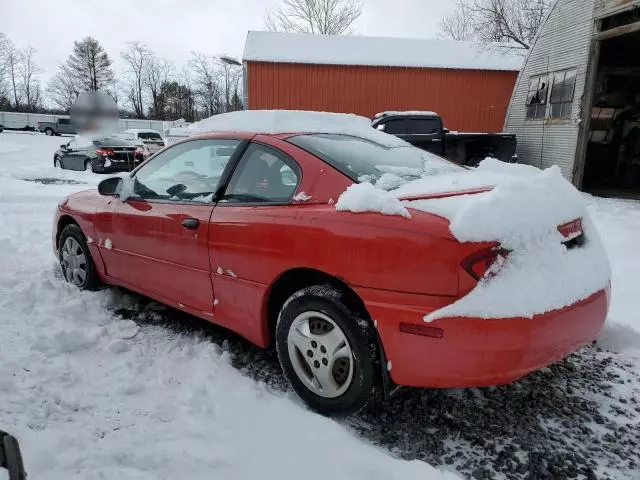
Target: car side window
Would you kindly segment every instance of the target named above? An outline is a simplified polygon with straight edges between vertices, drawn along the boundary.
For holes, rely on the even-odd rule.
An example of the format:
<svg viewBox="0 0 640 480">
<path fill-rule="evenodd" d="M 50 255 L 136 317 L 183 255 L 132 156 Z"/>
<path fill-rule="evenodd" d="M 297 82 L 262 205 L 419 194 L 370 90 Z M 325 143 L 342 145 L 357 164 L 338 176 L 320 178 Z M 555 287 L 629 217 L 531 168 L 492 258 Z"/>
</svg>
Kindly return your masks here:
<svg viewBox="0 0 640 480">
<path fill-rule="evenodd" d="M 178 144 L 158 155 L 138 170 L 134 178 L 133 193 L 132 197 L 141 199 L 204 203 L 208 203 L 212 201 L 220 182 L 223 173 L 230 159 L 241 142 L 240 140 L 209 139 L 197 140 Z"/>
<path fill-rule="evenodd" d="M 422 118 L 418 119 L 414 118 L 409 120 L 412 135 L 413 134 L 435 134 L 440 133 L 442 129 L 441 124 L 439 120 L 434 118 Z"/>
<path fill-rule="evenodd" d="M 401 119 L 394 119 L 388 121 L 384 123 L 385 128 L 383 129 L 386 133 L 394 135 L 398 135 L 407 134 L 407 128 L 405 122 L 405 120 Z"/>
<path fill-rule="evenodd" d="M 288 203 L 296 190 L 301 177 L 299 166 L 289 157 L 284 153 L 264 145 L 253 143 L 248 147 L 236 168 L 221 202 L 226 203 Z"/>
</svg>

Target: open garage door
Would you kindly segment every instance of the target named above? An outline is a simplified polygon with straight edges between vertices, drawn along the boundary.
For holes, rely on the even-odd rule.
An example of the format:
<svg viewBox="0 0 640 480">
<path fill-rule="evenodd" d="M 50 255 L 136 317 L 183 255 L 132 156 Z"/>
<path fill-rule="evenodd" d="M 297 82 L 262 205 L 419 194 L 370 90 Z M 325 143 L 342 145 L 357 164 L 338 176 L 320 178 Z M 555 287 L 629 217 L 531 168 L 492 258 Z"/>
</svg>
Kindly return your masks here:
<svg viewBox="0 0 640 480">
<path fill-rule="evenodd" d="M 635 8 L 600 21 L 600 31 L 597 35 L 599 56 L 596 56 L 597 65 L 593 75 L 592 87 L 588 92 L 591 96 L 590 121 L 586 132 L 587 138 L 582 186 L 584 190 L 598 195 L 634 198 L 640 198 L 640 54 L 640 8 Z"/>
</svg>

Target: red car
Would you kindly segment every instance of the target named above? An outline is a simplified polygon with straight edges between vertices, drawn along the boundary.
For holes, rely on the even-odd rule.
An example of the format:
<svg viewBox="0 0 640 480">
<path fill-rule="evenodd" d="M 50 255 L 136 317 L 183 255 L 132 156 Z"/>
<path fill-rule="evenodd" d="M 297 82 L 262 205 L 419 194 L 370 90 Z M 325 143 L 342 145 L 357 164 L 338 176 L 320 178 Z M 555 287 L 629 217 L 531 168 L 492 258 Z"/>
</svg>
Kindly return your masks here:
<svg viewBox="0 0 640 480">
<path fill-rule="evenodd" d="M 94 289 L 104 284 L 122 286 L 235 331 L 260 347 L 276 346 L 283 369 L 296 392 L 315 410 L 327 414 L 350 413 L 364 406 L 377 387 L 388 393 L 393 385 L 446 388 L 505 384 L 561 359 L 597 337 L 608 311 L 608 293 L 606 289 L 570 306 L 530 319 L 447 318 L 425 324 L 422 317 L 463 297 L 472 290 L 490 264 L 484 254 L 492 243 L 460 243 L 451 234 L 448 221 L 434 214 L 412 210 L 410 220 L 400 216 L 336 211 L 334 203 L 349 186 L 376 170 L 366 156 L 382 155 L 401 164 L 406 155 L 367 139 L 337 134 L 290 134 L 216 133 L 189 138 L 162 151 L 125 178 L 106 179 L 97 189 L 74 194 L 59 206 L 52 238 L 66 279 L 82 289 Z M 437 197 L 460 195 L 454 191 Z"/>
</svg>

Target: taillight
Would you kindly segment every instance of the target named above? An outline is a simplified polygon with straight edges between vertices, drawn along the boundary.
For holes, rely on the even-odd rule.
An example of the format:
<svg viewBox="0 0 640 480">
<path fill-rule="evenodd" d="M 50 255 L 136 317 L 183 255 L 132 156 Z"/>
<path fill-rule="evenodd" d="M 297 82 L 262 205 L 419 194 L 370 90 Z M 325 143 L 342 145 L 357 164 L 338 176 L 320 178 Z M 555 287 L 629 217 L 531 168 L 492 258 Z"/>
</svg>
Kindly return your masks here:
<svg viewBox="0 0 640 480">
<path fill-rule="evenodd" d="M 137 159 L 141 160 L 144 159 L 146 153 L 145 152 L 142 148 L 138 147 L 134 152 L 134 158 Z"/>
<path fill-rule="evenodd" d="M 96 153 L 98 156 L 111 157 L 115 156 L 115 152 L 111 149 L 98 149 L 97 148 Z"/>
<path fill-rule="evenodd" d="M 497 260 L 506 258 L 508 252 L 500 247 L 491 247 L 486 249 L 481 250 L 470 255 L 462 261 L 462 266 L 477 282 L 486 276 L 491 267 Z"/>
</svg>

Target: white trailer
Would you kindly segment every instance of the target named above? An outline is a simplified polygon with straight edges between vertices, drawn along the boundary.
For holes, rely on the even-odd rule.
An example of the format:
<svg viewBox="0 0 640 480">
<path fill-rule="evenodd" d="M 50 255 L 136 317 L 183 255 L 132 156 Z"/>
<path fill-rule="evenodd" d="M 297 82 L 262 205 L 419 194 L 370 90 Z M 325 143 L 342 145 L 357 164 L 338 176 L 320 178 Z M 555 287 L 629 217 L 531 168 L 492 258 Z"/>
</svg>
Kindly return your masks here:
<svg viewBox="0 0 640 480">
<path fill-rule="evenodd" d="M 3 125 L 5 129 L 36 130 L 38 122 L 55 122 L 59 119 L 63 119 L 70 118 L 66 115 L 56 115 L 32 113 L 0 112 L 0 125 Z M 152 129 L 162 132 L 176 125 L 177 122 L 169 121 L 148 120 L 138 119 L 120 119 L 119 124 L 121 131 L 128 129 Z"/>
</svg>

